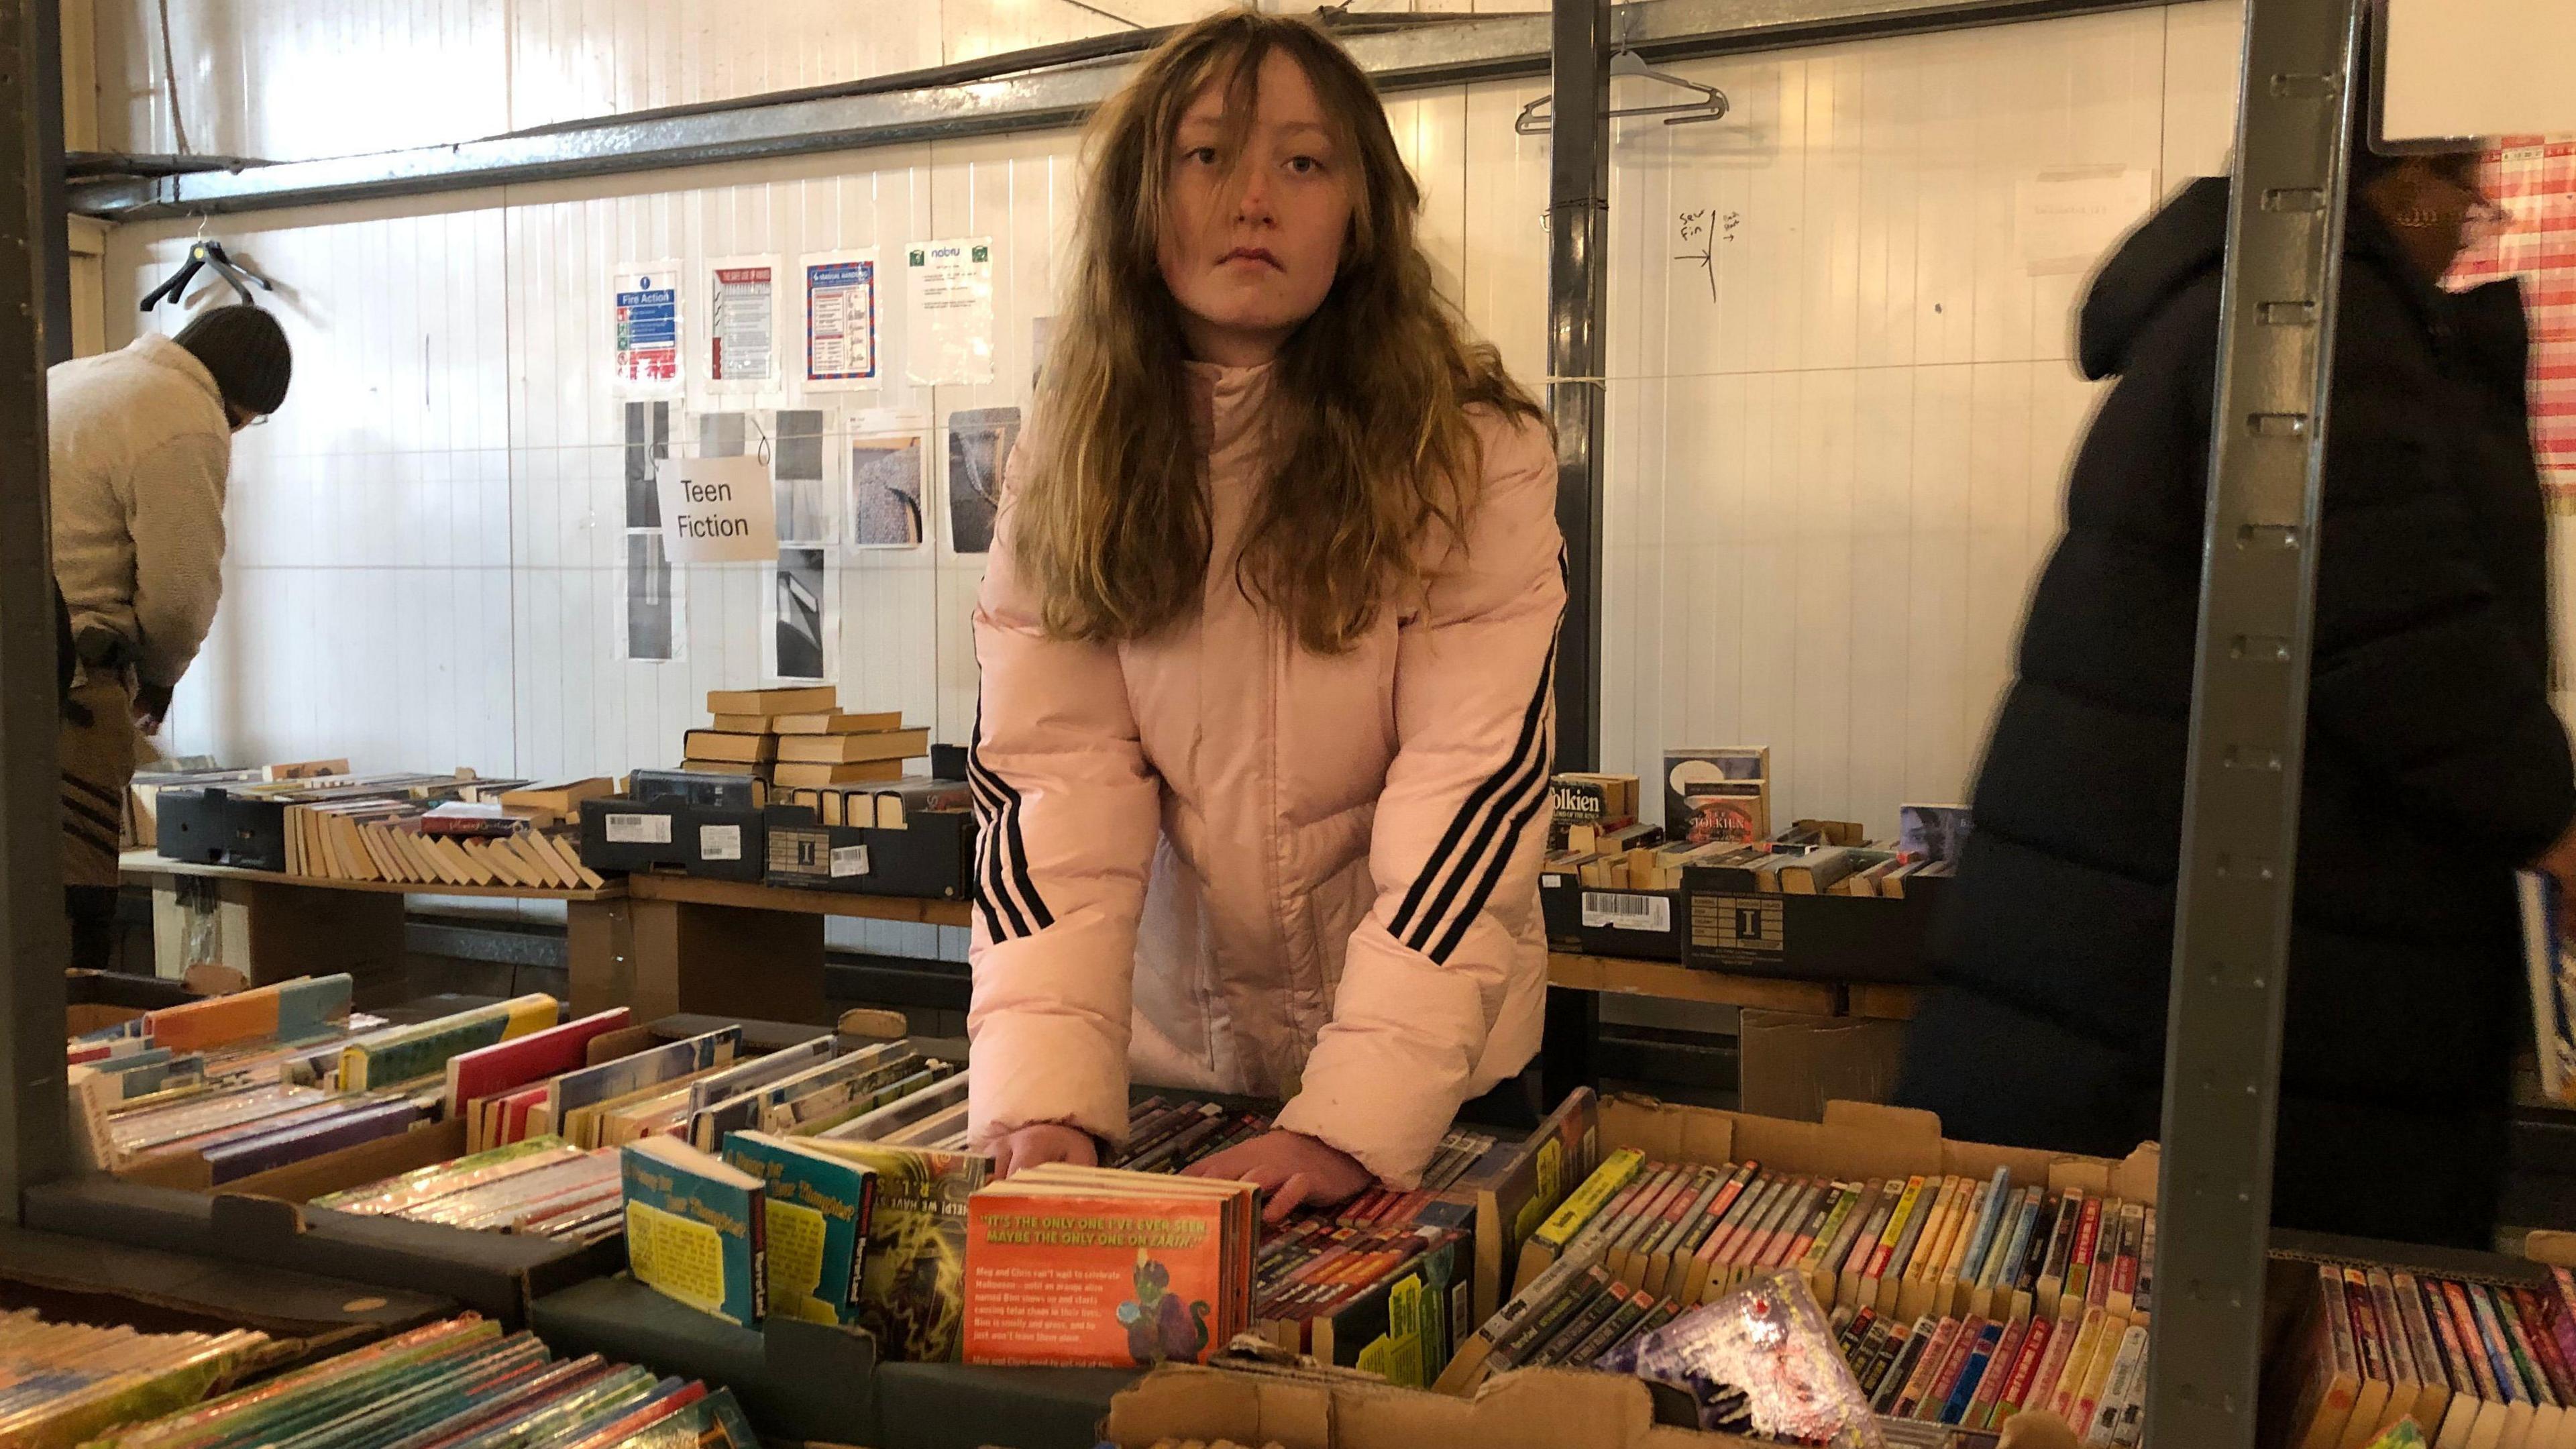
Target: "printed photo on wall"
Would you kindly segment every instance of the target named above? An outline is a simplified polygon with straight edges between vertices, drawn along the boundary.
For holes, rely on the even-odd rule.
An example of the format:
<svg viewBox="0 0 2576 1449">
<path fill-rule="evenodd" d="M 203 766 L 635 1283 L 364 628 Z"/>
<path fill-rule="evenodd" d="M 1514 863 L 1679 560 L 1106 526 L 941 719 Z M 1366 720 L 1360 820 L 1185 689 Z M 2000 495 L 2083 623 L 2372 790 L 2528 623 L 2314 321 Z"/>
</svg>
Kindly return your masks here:
<svg viewBox="0 0 2576 1449">
<path fill-rule="evenodd" d="M 661 526 L 656 465 L 669 456 L 671 404 L 663 401 L 630 401 L 624 405 L 623 473 L 625 498 L 625 526 L 630 529 L 657 529 Z"/>
<path fill-rule="evenodd" d="M 783 680 L 828 681 L 837 650 L 838 610 L 827 548 L 789 547 L 780 549 L 765 604 L 769 616 L 763 665 L 766 677 Z"/>
<path fill-rule="evenodd" d="M 819 410 L 802 410 L 708 412 L 698 416 L 698 456 L 705 458 L 754 456 L 764 459 L 770 466 L 778 534 L 781 543 L 830 544 L 837 536 L 837 518 L 824 474 L 824 414 Z"/>
<path fill-rule="evenodd" d="M 948 490 L 951 547 L 959 554 L 989 553 L 1002 485 L 1003 468 L 1020 431 L 1021 413 L 1014 407 L 961 410 L 950 416 L 948 446 Z"/>
<path fill-rule="evenodd" d="M 681 585 L 684 575 L 674 567 L 666 552 L 662 531 L 655 529 L 631 529 L 625 534 L 624 587 L 621 597 L 623 658 L 640 662 L 673 662 L 682 659 L 685 630 Z"/>
<path fill-rule="evenodd" d="M 924 538 L 922 503 L 925 449 L 924 438 L 918 434 L 854 437 L 850 444 L 850 506 L 855 546 L 866 548 L 900 548 L 920 545 Z"/>
</svg>

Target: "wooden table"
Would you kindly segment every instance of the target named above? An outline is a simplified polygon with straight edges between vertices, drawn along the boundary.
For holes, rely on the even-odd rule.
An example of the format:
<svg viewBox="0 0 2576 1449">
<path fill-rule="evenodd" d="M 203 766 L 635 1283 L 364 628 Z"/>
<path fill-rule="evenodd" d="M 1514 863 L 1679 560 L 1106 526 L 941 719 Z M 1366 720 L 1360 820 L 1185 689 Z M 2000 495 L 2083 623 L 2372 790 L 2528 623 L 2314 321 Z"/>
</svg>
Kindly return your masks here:
<svg viewBox="0 0 2576 1449">
<path fill-rule="evenodd" d="M 568 947 L 573 1011 L 580 1014 L 626 1004 L 643 1020 L 685 1011 L 814 1023 L 831 1019 L 824 996 L 824 917 L 837 916 L 965 927 L 971 906 L 963 900 L 866 895 L 796 889 L 657 873 L 627 876 L 625 897 L 568 907 Z"/>
<path fill-rule="evenodd" d="M 298 976 L 346 972 L 356 979 L 361 1000 L 371 1000 L 389 988 L 406 995 L 405 897 L 430 895 L 564 901 L 575 922 L 589 909 L 623 897 L 623 885 L 613 881 L 599 891 L 505 886 L 464 886 L 305 877 L 171 859 L 149 851 L 130 851 L 119 857 L 121 874 L 149 881 L 153 889 L 156 974 L 176 980 L 190 964 L 191 911 L 181 900 L 182 880 L 210 881 L 214 899 L 214 948 L 207 959 L 241 972 L 255 986 Z"/>
</svg>

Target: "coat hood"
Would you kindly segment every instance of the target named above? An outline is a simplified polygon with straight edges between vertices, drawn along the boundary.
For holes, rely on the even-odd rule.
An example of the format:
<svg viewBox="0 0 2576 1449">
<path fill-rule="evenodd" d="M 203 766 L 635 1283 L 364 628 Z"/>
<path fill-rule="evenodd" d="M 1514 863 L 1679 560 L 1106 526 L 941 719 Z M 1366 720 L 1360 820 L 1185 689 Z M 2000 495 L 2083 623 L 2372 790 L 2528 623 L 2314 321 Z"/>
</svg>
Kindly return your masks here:
<svg viewBox="0 0 2576 1449">
<path fill-rule="evenodd" d="M 2227 177 L 2194 179 L 2120 245 L 2096 276 L 2081 311 L 2078 326 L 2078 361 L 2085 377 L 2096 380 L 2124 372 L 2130 352 L 2169 300 L 2223 266 L 2231 188 Z M 2347 213 L 2344 240 L 2345 261 L 2375 261 L 2415 319 L 2442 340 L 2454 320 L 2455 301 L 2420 277 L 2385 224 L 2366 206 L 2354 205 Z M 2495 365 L 2508 370 L 2518 367 L 2519 345 L 2500 318 L 2484 327 L 2481 339 L 2505 350 Z M 2518 306 L 2518 292 L 2498 292 L 2477 304 L 2480 312 Z"/>
<path fill-rule="evenodd" d="M 2097 275 L 2081 311 L 2078 328 L 2078 361 L 2086 378 L 2096 380 L 2122 372 L 2131 347 L 2169 299 L 2223 263 L 2228 213 L 2229 181 L 2221 176 L 2195 179 L 2121 244 Z"/>
</svg>

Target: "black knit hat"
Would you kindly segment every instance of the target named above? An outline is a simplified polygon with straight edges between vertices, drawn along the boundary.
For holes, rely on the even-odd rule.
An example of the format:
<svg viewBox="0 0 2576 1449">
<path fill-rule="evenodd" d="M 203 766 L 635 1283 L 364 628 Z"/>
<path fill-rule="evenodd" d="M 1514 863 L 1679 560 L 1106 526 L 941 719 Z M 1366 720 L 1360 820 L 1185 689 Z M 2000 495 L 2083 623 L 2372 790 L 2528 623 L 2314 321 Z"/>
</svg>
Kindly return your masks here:
<svg viewBox="0 0 2576 1449">
<path fill-rule="evenodd" d="M 280 326 L 270 314 L 254 305 L 236 304 L 209 309 L 192 319 L 173 339 L 197 358 L 213 378 L 226 404 L 260 417 L 273 413 L 284 403 L 293 370 L 290 347 Z"/>
</svg>

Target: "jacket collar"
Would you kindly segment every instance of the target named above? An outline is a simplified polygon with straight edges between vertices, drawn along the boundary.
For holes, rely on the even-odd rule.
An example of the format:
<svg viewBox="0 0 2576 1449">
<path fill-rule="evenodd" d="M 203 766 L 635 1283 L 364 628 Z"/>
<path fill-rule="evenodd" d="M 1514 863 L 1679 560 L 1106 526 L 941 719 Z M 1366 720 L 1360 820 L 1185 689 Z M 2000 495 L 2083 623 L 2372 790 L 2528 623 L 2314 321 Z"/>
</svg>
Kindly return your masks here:
<svg viewBox="0 0 2576 1449">
<path fill-rule="evenodd" d="M 1274 362 L 1247 367 L 1230 367 L 1190 360 L 1184 364 L 1189 390 L 1194 430 L 1202 445 L 1212 452 L 1223 450 L 1242 440 L 1262 412 L 1260 404 L 1267 395 L 1275 367 Z"/>
<path fill-rule="evenodd" d="M 229 411 L 225 409 L 219 386 L 200 360 L 187 349 L 162 334 L 146 334 L 136 338 L 126 350 L 147 363 L 168 369 L 185 378 L 202 391 L 230 421 Z"/>
</svg>

